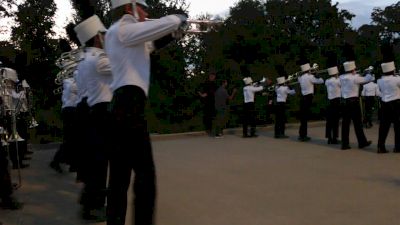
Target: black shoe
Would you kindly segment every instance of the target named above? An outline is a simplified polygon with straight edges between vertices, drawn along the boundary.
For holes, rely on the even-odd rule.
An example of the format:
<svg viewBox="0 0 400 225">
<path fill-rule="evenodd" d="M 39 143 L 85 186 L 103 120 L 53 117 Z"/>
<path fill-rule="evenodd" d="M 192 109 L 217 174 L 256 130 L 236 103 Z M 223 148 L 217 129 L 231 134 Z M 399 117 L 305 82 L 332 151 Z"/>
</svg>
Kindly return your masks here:
<svg viewBox="0 0 400 225">
<path fill-rule="evenodd" d="M 249 135 L 244 135 L 241 137 L 246 138 L 252 137 Z"/>
<path fill-rule="evenodd" d="M 81 213 L 81 215 L 82 219 L 92 221 L 98 222 L 102 222 L 106 221 L 106 212 L 104 208 L 98 209 L 86 209 L 84 206 Z"/>
<path fill-rule="evenodd" d="M 253 134 L 248 137 L 250 137 L 255 138 L 259 136 L 257 134 Z"/>
<path fill-rule="evenodd" d="M 388 153 L 388 152 L 385 147 L 378 147 L 377 153 L 379 154 Z"/>
<path fill-rule="evenodd" d="M 347 150 L 352 148 L 348 145 L 345 145 L 341 147 L 341 150 Z"/>
<path fill-rule="evenodd" d="M 305 137 L 298 137 L 298 140 L 302 142 L 306 142 L 311 140 L 311 138 L 307 136 Z"/>
<path fill-rule="evenodd" d="M 359 149 L 360 149 L 370 146 L 372 143 L 372 141 L 368 141 L 364 143 L 359 145 Z"/>
<path fill-rule="evenodd" d="M 21 209 L 23 207 L 23 203 L 19 202 L 15 199 L 14 198 L 10 198 L 8 199 L 3 199 L 2 204 L 1 202 L 0 207 L 4 209 L 15 210 Z"/>
<path fill-rule="evenodd" d="M 394 153 L 400 153 L 400 150 L 397 150 L 395 147 L 393 150 Z"/>
<path fill-rule="evenodd" d="M 340 140 L 334 139 L 331 141 L 331 144 L 340 144 L 341 143 Z"/>
<path fill-rule="evenodd" d="M 59 163 L 58 163 L 54 161 L 53 161 L 48 165 L 57 172 L 59 173 L 63 173 L 63 171 Z"/>
</svg>

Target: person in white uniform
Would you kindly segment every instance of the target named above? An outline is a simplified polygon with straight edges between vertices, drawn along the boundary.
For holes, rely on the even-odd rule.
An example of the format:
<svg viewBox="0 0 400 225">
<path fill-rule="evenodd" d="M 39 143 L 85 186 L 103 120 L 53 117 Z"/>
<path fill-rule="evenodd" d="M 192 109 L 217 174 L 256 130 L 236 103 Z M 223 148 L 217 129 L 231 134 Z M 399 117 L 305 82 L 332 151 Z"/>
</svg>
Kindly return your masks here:
<svg viewBox="0 0 400 225">
<path fill-rule="evenodd" d="M 285 77 L 278 77 L 277 80 L 277 87 L 275 88 L 276 96 L 275 115 L 276 113 L 275 120 L 275 132 L 274 137 L 277 138 L 289 138 L 285 134 L 286 111 L 286 104 L 287 96 L 289 95 L 293 95 L 295 94 L 295 90 L 289 88 L 285 83 L 286 82 Z"/>
<path fill-rule="evenodd" d="M 243 127 L 243 136 L 244 138 L 251 137 L 257 137 L 256 130 L 256 122 L 255 101 L 255 93 L 264 90 L 264 86 L 255 86 L 253 85 L 253 81 L 251 77 L 247 77 L 243 79 L 243 80 L 246 86 L 244 86 L 243 91 L 244 96 L 244 100 Z M 250 127 L 250 132 L 249 134 L 248 127 L 249 125 Z"/>
<path fill-rule="evenodd" d="M 325 85 L 327 90 L 327 95 L 329 103 L 327 108 L 326 129 L 326 138 L 328 138 L 328 144 L 337 144 L 339 143 L 338 139 L 338 135 L 340 114 L 341 104 L 341 86 L 340 81 L 338 77 L 339 73 L 337 66 L 334 66 L 327 69 L 327 71 L 330 77 L 325 81 Z"/>
<path fill-rule="evenodd" d="M 60 165 L 62 163 L 67 163 L 72 167 L 76 167 L 75 159 L 73 157 L 74 149 L 76 146 L 75 137 L 74 135 L 76 131 L 75 127 L 76 123 L 75 122 L 76 108 L 77 88 L 75 80 L 72 76 L 71 78 L 63 79 L 63 88 L 61 100 L 62 100 L 61 117 L 63 124 L 63 140 L 58 150 L 50 163 L 50 167 L 57 171 L 57 172 L 62 173 L 63 171 Z"/>
<path fill-rule="evenodd" d="M 150 54 L 153 47 L 157 47 L 157 41 L 165 37 L 171 37 L 173 33 L 178 31 L 186 22 L 187 17 L 182 15 L 169 15 L 156 20 L 144 21 L 148 15 L 146 11 L 147 3 L 143 0 L 136 0 L 132 5 L 132 0 L 111 0 L 112 8 L 113 22 L 105 37 L 105 49 L 110 62 L 113 80 L 110 86 L 113 93 L 111 104 L 111 111 L 113 119 L 113 139 L 115 146 L 110 154 L 109 195 L 107 201 L 107 225 L 124 225 L 127 205 L 127 195 L 132 169 L 135 173 L 134 190 L 134 220 L 136 225 L 147 225 L 154 224 L 154 215 L 156 195 L 156 176 L 149 134 L 147 128 L 147 122 L 145 118 L 145 107 L 147 100 L 150 78 Z"/>
<path fill-rule="evenodd" d="M 361 112 L 359 96 L 359 91 L 360 85 L 373 81 L 374 77 L 370 74 L 368 74 L 364 77 L 360 76 L 356 71 L 356 66 L 354 61 L 347 61 L 342 64 L 346 73 L 339 76 L 341 87 L 341 94 L 344 101 L 343 113 L 342 126 L 342 144 L 341 149 L 344 150 L 350 149 L 349 138 L 350 122 L 353 121 L 354 128 L 358 142 L 358 146 L 360 149 L 369 146 L 372 142 L 367 140 L 365 135 L 363 129 L 361 118 Z"/>
<path fill-rule="evenodd" d="M 363 90 L 362 88 L 361 96 L 363 97 L 364 103 L 364 119 L 363 123 L 366 128 L 370 128 L 373 126 L 372 121 L 372 119 L 376 98 L 380 95 L 378 87 L 376 83 L 374 82 L 370 82 L 368 83 L 363 85 Z"/>
<path fill-rule="evenodd" d="M 298 79 L 299 85 L 300 83 L 302 97 L 300 103 L 300 122 L 299 135 L 298 140 L 303 141 L 309 141 L 311 138 L 307 136 L 308 124 L 308 120 L 311 113 L 310 110 L 314 94 L 314 84 L 321 84 L 325 81 L 321 78 L 317 78 L 309 72 L 311 68 L 309 62 L 300 66 L 302 73 L 303 73 Z"/>
<path fill-rule="evenodd" d="M 89 107 L 88 147 L 82 155 L 83 161 L 89 163 L 84 168 L 83 173 L 85 174 L 84 187 L 81 198 L 82 210 L 82 215 L 84 219 L 88 219 L 105 220 L 105 205 L 106 193 L 107 171 L 108 164 L 107 153 L 111 149 L 110 140 L 111 131 L 110 124 L 109 104 L 112 98 L 112 93 L 109 87 L 111 80 L 111 70 L 109 61 L 103 49 L 104 37 L 106 29 L 97 15 L 93 15 L 77 25 L 74 29 L 80 42 L 83 47 L 83 59 L 78 65 L 77 69 L 80 75 L 84 80 L 87 90 L 87 103 Z"/>
<path fill-rule="evenodd" d="M 400 86 L 400 77 L 394 75 L 395 71 L 395 65 L 393 61 L 389 62 L 383 63 L 381 65 L 383 75 L 377 82 L 378 87 L 380 91 L 382 116 L 379 127 L 378 148 L 377 153 L 387 153 L 385 145 L 386 140 L 391 124 L 393 123 L 394 130 L 395 136 L 395 145 L 394 152 L 399 153 L 400 151 Z"/>
</svg>

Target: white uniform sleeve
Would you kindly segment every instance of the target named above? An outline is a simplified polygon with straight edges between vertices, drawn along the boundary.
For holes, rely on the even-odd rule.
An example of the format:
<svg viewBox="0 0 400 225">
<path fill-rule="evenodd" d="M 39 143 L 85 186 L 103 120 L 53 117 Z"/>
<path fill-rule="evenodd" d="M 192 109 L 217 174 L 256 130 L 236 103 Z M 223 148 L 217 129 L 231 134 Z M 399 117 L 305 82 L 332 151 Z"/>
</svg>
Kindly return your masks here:
<svg viewBox="0 0 400 225">
<path fill-rule="evenodd" d="M 252 86 L 250 88 L 251 91 L 256 92 L 257 92 L 261 91 L 265 88 L 261 86 L 256 87 Z"/>
<path fill-rule="evenodd" d="M 109 60 L 106 54 L 105 53 L 101 53 L 98 57 L 98 60 L 96 65 L 96 69 L 99 74 L 111 75 L 111 68 Z"/>
<path fill-rule="evenodd" d="M 324 80 L 322 78 L 318 78 L 318 79 L 314 77 L 316 76 L 312 76 L 311 81 L 313 84 L 320 84 L 324 83 Z"/>
<path fill-rule="evenodd" d="M 158 39 L 166 35 L 171 33 L 179 28 L 181 21 L 177 16 L 172 15 L 166 16 L 156 20 L 143 22 L 137 22 L 133 17 L 129 15 L 125 15 L 121 20 L 121 21 L 118 33 L 120 41 L 126 45 L 126 46 L 130 46 L 145 43 L 143 42 L 153 41 Z"/>
<path fill-rule="evenodd" d="M 362 76 L 357 75 L 355 79 L 355 83 L 360 84 L 364 84 L 375 80 L 375 78 L 370 74 L 368 74 L 364 77 L 360 77 Z"/>
<path fill-rule="evenodd" d="M 290 95 L 294 95 L 296 93 L 294 89 L 287 89 L 287 93 Z"/>
<path fill-rule="evenodd" d="M 375 85 L 375 92 L 376 90 L 375 96 L 380 96 L 381 95 L 378 85 Z"/>
</svg>

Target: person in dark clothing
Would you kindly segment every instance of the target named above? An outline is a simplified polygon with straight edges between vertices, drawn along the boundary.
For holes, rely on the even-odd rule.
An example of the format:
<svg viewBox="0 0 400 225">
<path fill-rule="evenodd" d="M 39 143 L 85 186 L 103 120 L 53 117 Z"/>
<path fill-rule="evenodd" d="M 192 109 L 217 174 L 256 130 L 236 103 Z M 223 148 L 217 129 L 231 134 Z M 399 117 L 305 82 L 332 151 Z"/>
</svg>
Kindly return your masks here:
<svg viewBox="0 0 400 225">
<path fill-rule="evenodd" d="M 8 165 L 7 152 L 3 147 L 4 146 L 0 145 L 0 201 L 1 199 L 0 207 L 4 209 L 9 209 L 14 210 L 19 209 L 22 207 L 22 203 L 18 202 L 12 195 L 13 193 L 13 189 L 10 174 L 8 169 Z"/>
<path fill-rule="evenodd" d="M 221 86 L 216 90 L 215 95 L 215 108 L 216 112 L 215 121 L 215 137 L 222 137 L 223 135 L 223 131 L 229 111 L 228 100 L 232 100 L 237 91 L 235 88 L 230 96 L 226 88 L 227 88 L 228 82 L 227 80 L 223 80 Z"/>
<path fill-rule="evenodd" d="M 212 123 L 214 119 L 215 115 L 215 92 L 218 88 L 216 82 L 215 83 L 216 74 L 212 72 L 211 72 L 208 77 L 208 81 L 205 82 L 202 86 L 202 90 L 197 93 L 204 99 L 203 118 L 203 123 L 207 134 L 212 135 Z"/>
</svg>

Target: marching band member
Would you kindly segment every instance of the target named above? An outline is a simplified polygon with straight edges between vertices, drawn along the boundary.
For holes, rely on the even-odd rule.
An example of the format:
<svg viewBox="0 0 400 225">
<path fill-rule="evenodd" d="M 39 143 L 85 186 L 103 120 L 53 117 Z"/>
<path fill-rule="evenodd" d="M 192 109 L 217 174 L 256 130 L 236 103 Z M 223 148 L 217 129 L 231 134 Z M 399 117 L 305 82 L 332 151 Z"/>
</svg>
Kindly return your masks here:
<svg viewBox="0 0 400 225">
<path fill-rule="evenodd" d="M 378 149 L 377 153 L 386 153 L 388 152 L 385 147 L 385 142 L 392 122 L 394 126 L 395 138 L 395 145 L 394 152 L 399 153 L 400 151 L 400 117 L 399 119 L 400 111 L 400 77 L 394 75 L 395 73 L 395 66 L 393 61 L 389 62 L 383 63 L 381 65 L 383 75 L 377 82 L 381 95 L 381 106 L 382 114 L 380 122 L 379 131 L 378 145 Z"/>
<path fill-rule="evenodd" d="M 113 130 L 115 147 L 110 155 L 109 195 L 107 201 L 107 225 L 125 224 L 125 219 L 127 203 L 127 193 L 133 168 L 135 174 L 134 195 L 135 225 L 147 225 L 154 224 L 154 213 L 156 194 L 156 177 L 150 139 L 145 118 L 145 107 L 147 100 L 150 78 L 150 52 L 149 43 L 170 36 L 186 23 L 187 17 L 182 15 L 169 15 L 156 20 L 143 22 L 148 15 L 146 11 L 147 3 L 143 0 L 136 0 L 133 5 L 131 0 L 111 0 L 113 25 L 109 29 L 105 38 L 105 49 L 110 61 L 113 79 L 111 86 L 113 93 L 111 111 L 115 126 Z"/>
<path fill-rule="evenodd" d="M 289 88 L 285 83 L 285 77 L 279 77 L 277 78 L 277 82 L 278 86 L 275 89 L 277 98 L 275 112 L 276 116 L 275 117 L 275 133 L 274 137 L 277 138 L 289 138 L 285 134 L 286 109 L 286 104 L 287 96 L 289 95 L 293 95 L 295 94 L 295 90 Z"/>
<path fill-rule="evenodd" d="M 251 137 L 257 137 L 256 132 L 256 121 L 255 102 L 254 104 L 255 98 L 255 93 L 264 90 L 264 86 L 255 86 L 253 85 L 253 81 L 251 77 L 247 77 L 243 79 L 243 80 L 246 86 L 243 88 L 244 100 L 244 105 L 243 126 L 243 136 L 244 138 Z M 250 135 L 248 132 L 248 127 L 250 124 Z"/>
<path fill-rule="evenodd" d="M 61 116 L 63 124 L 63 141 L 58 150 L 55 154 L 49 166 L 61 174 L 63 172 L 60 163 L 66 163 L 70 164 L 70 168 L 76 168 L 76 161 L 73 157 L 73 148 L 76 146 L 74 134 L 76 132 L 75 128 L 76 124 L 75 122 L 77 93 L 78 92 L 76 83 L 74 78 L 72 77 L 63 80 L 63 88 L 61 100 L 62 100 Z"/>
<path fill-rule="evenodd" d="M 345 74 L 343 74 L 339 77 L 341 86 L 341 95 L 344 100 L 345 104 L 343 109 L 342 130 L 342 145 L 341 149 L 346 150 L 351 148 L 349 144 L 349 138 L 350 122 L 353 121 L 354 128 L 357 138 L 358 142 L 358 146 L 360 149 L 369 146 L 372 142 L 367 140 L 364 133 L 361 118 L 361 112 L 359 98 L 359 89 L 360 85 L 374 80 L 374 78 L 371 74 L 367 74 L 365 77 L 361 77 L 360 75 L 356 73 L 356 66 L 354 61 L 347 61 L 343 63 Z"/>
<path fill-rule="evenodd" d="M 328 144 L 338 144 L 338 135 L 339 125 L 340 113 L 341 103 L 340 105 L 341 97 L 341 86 L 340 81 L 338 77 L 339 73 L 337 66 L 326 69 L 330 77 L 325 81 L 325 85 L 327 89 L 327 95 L 329 102 L 327 110 L 326 127 L 326 138 L 328 138 Z"/>
<path fill-rule="evenodd" d="M 85 176 L 84 181 L 85 185 L 81 197 L 81 203 L 83 207 L 82 213 L 83 219 L 88 219 L 105 220 L 105 207 L 106 189 L 108 161 L 106 156 L 110 146 L 108 141 L 110 129 L 110 117 L 108 113 L 108 108 L 112 95 L 109 85 L 111 81 L 111 71 L 108 59 L 103 49 L 103 40 L 106 29 L 97 15 L 94 15 L 77 25 L 74 29 L 81 44 L 84 48 L 83 59 L 78 65 L 79 76 L 83 77 L 87 90 L 87 103 L 90 108 L 89 117 L 89 135 L 88 146 L 83 157 L 86 162 L 90 162 L 90 166 L 86 166 L 84 169 Z"/>
<path fill-rule="evenodd" d="M 24 147 L 26 143 L 22 143 L 23 139 L 19 135 L 16 128 L 13 123 L 15 122 L 17 124 L 17 112 L 20 102 L 20 95 L 16 91 L 16 85 L 18 82 L 18 76 L 15 70 L 7 68 L 3 75 L 5 87 L 4 92 L 2 98 L 4 106 L 4 110 L 7 130 L 11 137 L 10 152 L 10 158 L 12 162 L 12 168 L 15 169 L 21 168 L 25 168 L 29 166 L 29 164 L 24 164 L 23 161 L 25 159 L 30 159 L 26 158 L 27 148 Z M 15 115 L 15 121 L 12 120 Z M 17 150 L 17 144 L 18 146 L 18 153 Z M 15 133 L 13 132 L 15 127 Z"/>
<path fill-rule="evenodd" d="M 325 81 L 321 78 L 316 78 L 313 74 L 309 73 L 311 68 L 309 62 L 300 66 L 301 70 L 303 74 L 297 79 L 300 84 L 302 96 L 300 103 L 300 122 L 299 135 L 298 140 L 303 141 L 309 141 L 311 138 L 307 136 L 308 123 L 309 115 L 311 114 L 310 110 L 314 94 L 314 84 L 321 84 Z"/>
<path fill-rule="evenodd" d="M 372 123 L 372 117 L 373 111 L 375 104 L 375 100 L 377 96 L 380 96 L 379 90 L 377 84 L 374 82 L 370 82 L 368 83 L 363 85 L 363 88 L 361 94 L 364 100 L 364 120 L 363 122 L 366 128 L 370 128 L 373 126 Z"/>
</svg>

